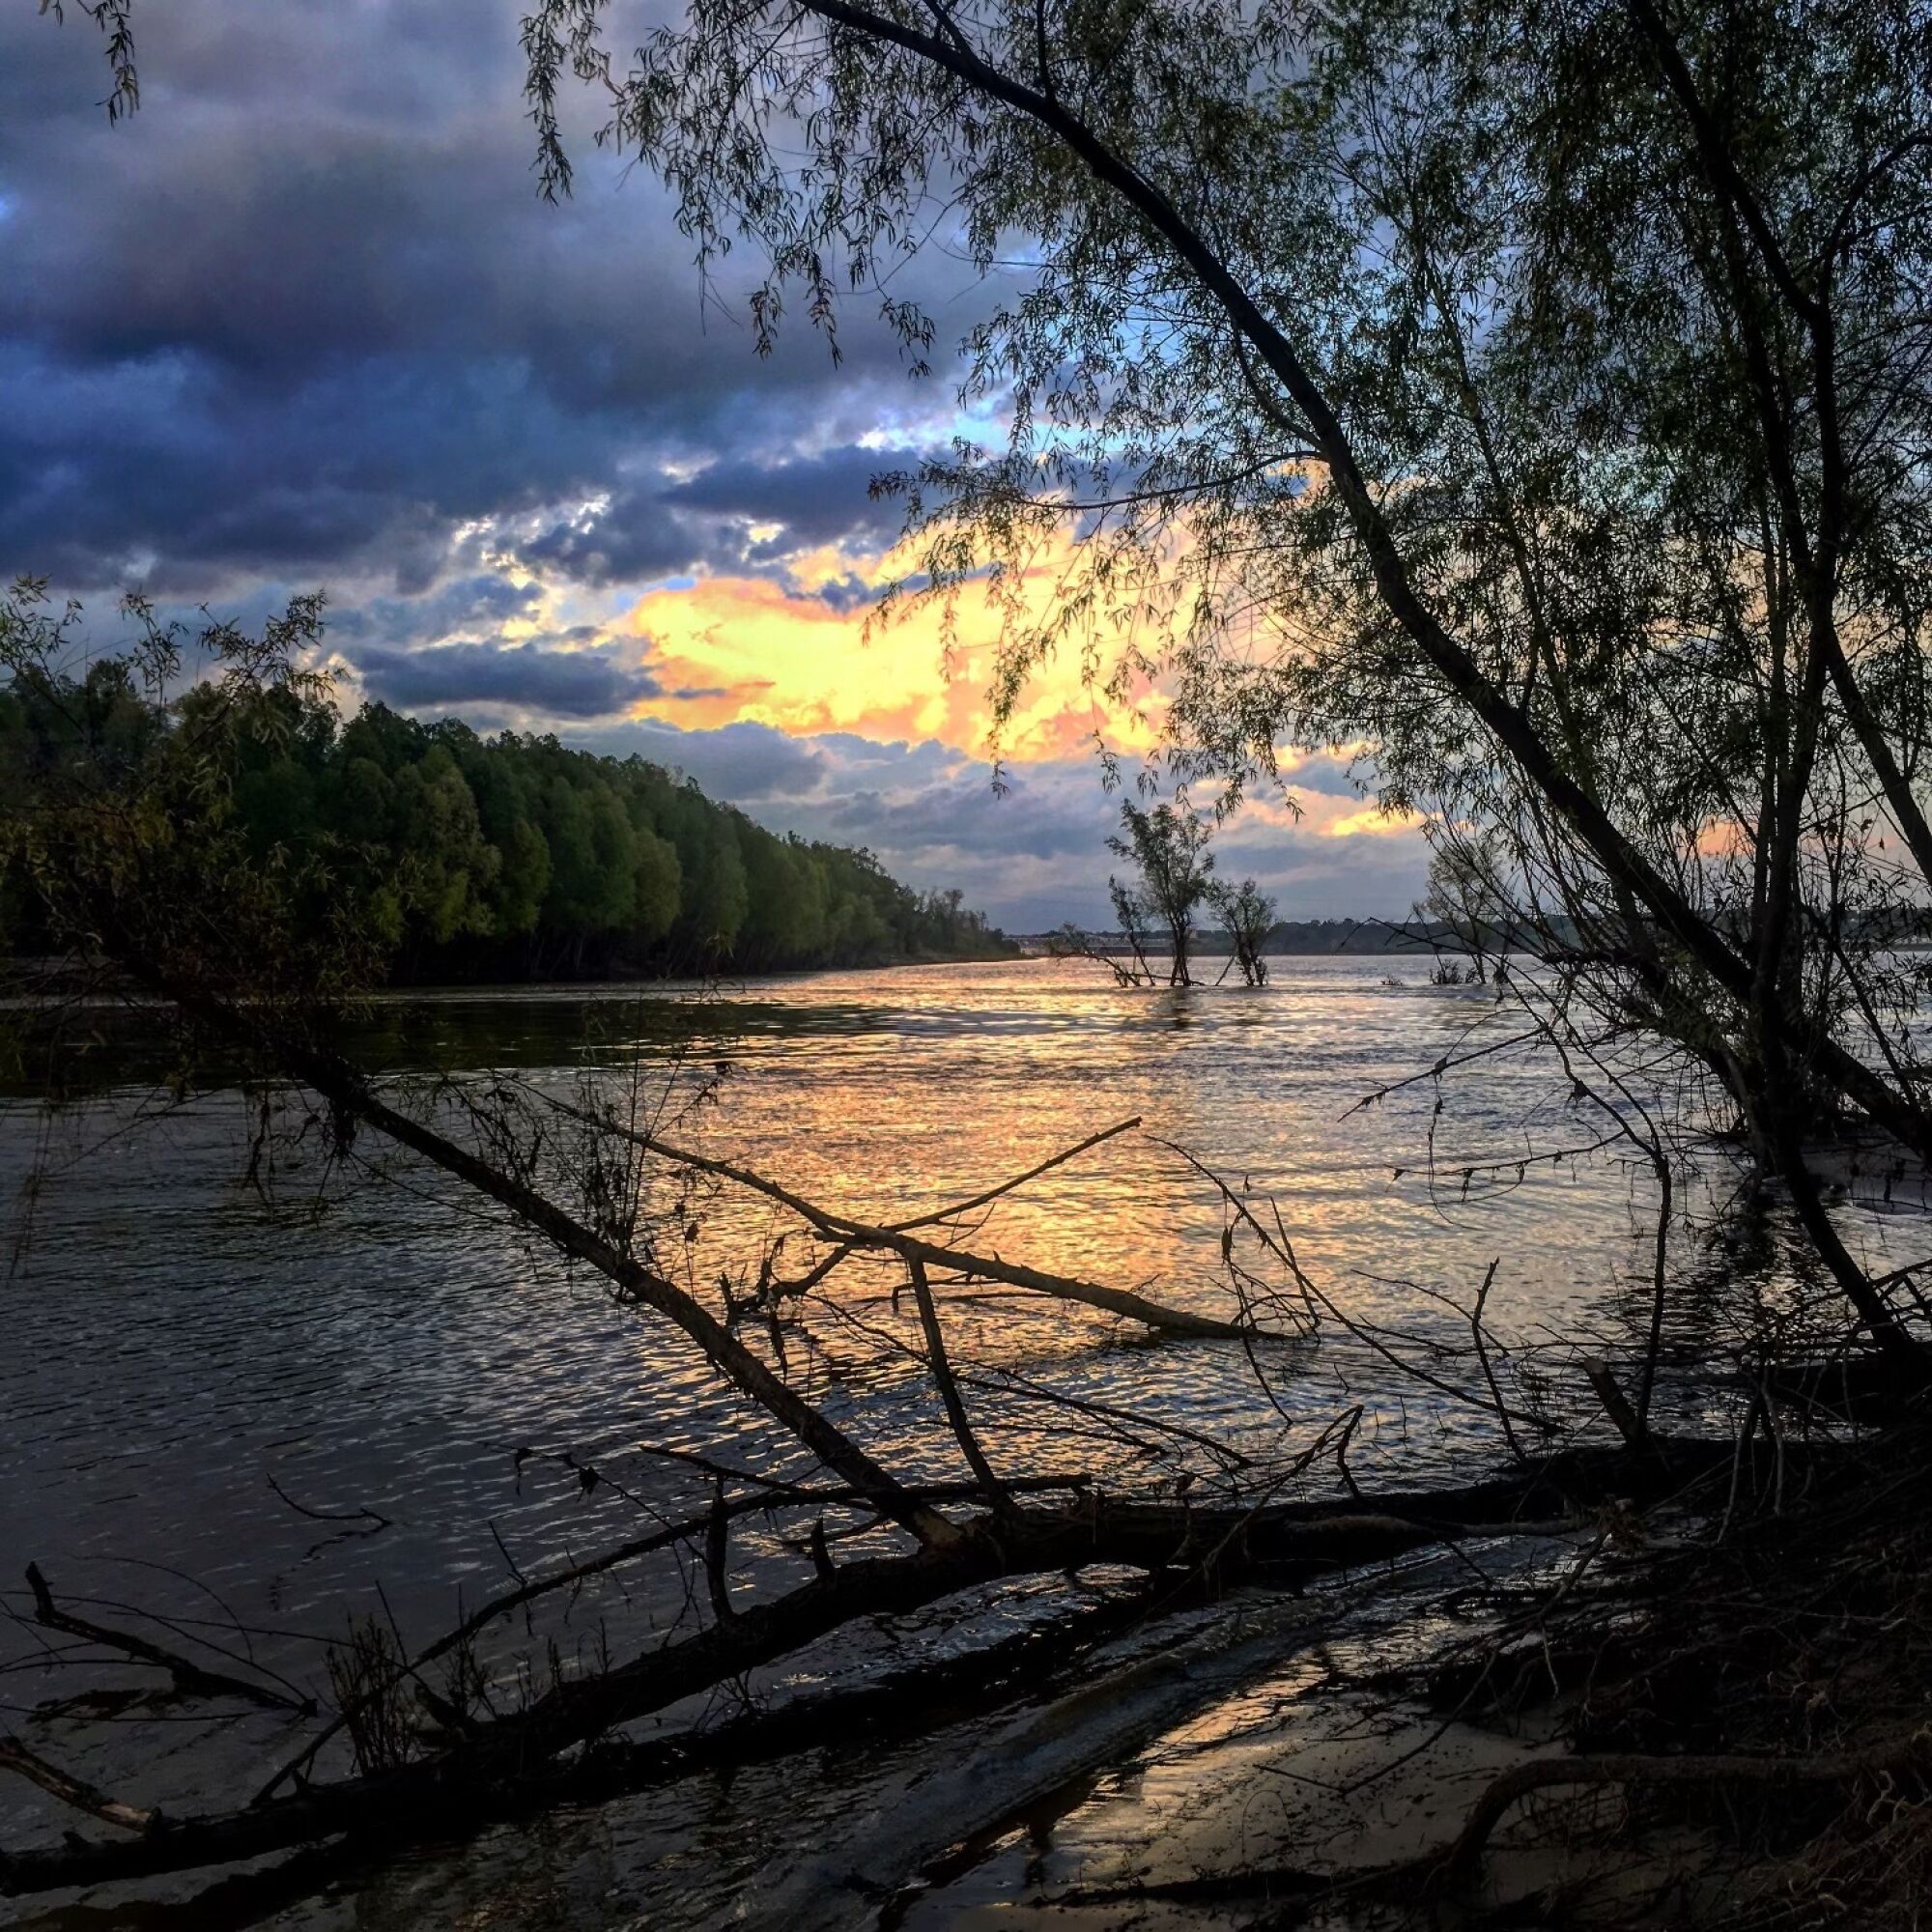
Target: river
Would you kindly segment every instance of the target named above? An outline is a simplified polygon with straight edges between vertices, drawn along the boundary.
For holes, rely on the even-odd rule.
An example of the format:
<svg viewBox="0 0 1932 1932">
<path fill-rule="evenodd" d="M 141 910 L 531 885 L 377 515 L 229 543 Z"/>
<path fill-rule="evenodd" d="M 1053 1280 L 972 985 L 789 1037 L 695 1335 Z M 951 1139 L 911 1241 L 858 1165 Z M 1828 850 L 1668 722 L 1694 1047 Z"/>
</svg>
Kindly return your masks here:
<svg viewBox="0 0 1932 1932">
<path fill-rule="evenodd" d="M 67 1600 L 164 1613 L 315 1679 L 299 1637 L 379 1611 L 418 1642 L 506 1580 L 635 1533 L 638 1508 L 702 1507 L 703 1481 L 637 1448 L 645 1442 L 799 1474 L 796 1451 L 713 1383 L 695 1352 L 418 1171 L 325 1171 L 320 1133 L 277 1145 L 271 1176 L 248 1173 L 258 1096 L 221 1086 L 157 1106 L 152 1041 L 106 1015 L 93 1090 L 54 1113 L 23 1095 L 0 1102 L 0 1179 L 13 1262 L 0 1292 L 0 1602 L 24 1612 L 23 1565 L 37 1560 Z M 1150 1134 L 1179 1144 L 1280 1217 L 1307 1272 L 1353 1321 L 1426 1330 L 1456 1321 L 1427 1289 L 1468 1299 L 1494 1262 L 1489 1319 L 1504 1340 L 1588 1326 L 1617 1345 L 1646 1286 L 1653 1209 L 1647 1168 L 1615 1152 L 1539 1160 L 1603 1133 L 1544 1058 L 1501 1049 L 1435 1081 L 1429 1069 L 1520 1030 L 1488 990 L 1431 985 L 1425 963 L 1375 958 L 1277 959 L 1265 988 L 1117 989 L 1087 963 L 1038 960 L 799 977 L 712 989 L 576 988 L 414 996 L 385 1004 L 369 1050 L 397 1070 L 503 1068 L 553 1092 L 641 1064 L 647 1079 L 729 1068 L 683 1136 L 840 1208 L 891 1219 L 977 1191 L 1121 1119 L 1146 1122 L 996 1207 L 975 1242 L 1009 1258 L 1204 1307 L 1215 1304 L 1223 1215 L 1215 1188 Z M 798 1831 L 836 1835 L 850 1806 L 753 1777 L 611 1806 L 411 1860 L 355 1889 L 281 1906 L 267 1922 L 291 1926 L 698 1925 L 730 1916 Z M 1127 1347 L 1085 1315 L 994 1300 L 959 1308 L 959 1350 L 1104 1403 L 1247 1444 L 1306 1435 L 1356 1401 L 1365 1412 L 1350 1456 L 1357 1481 L 1493 1457 L 1493 1418 L 1432 1401 L 1361 1350 L 1326 1343 L 1281 1352 L 1270 1370 L 1281 1410 L 1261 1402 L 1240 1349 L 1205 1343 Z M 795 1373 L 833 1417 L 912 1466 L 946 1463 L 923 1383 L 898 1355 L 867 1343 L 878 1283 Z M 683 1606 L 639 1586 L 576 1605 L 563 1641 L 582 1650 L 668 1623 Z M 178 1788 L 198 1723 L 184 1713 L 174 1748 L 134 1767 L 104 1734 L 96 1762 L 178 1810 L 221 1795 Z M 17 1620 L 0 1641 L 10 1722 L 62 1689 Z M 707 1206 L 704 1242 L 750 1253 L 777 1225 L 769 1206 L 724 1198 Z M 47 1836 L 54 1815 L 22 1787 L 0 1789 L 0 1844 Z M 1002 1452 L 1065 1467 L 1094 1445 L 1031 1435 L 1017 1396 Z M 226 1747 L 237 1776 L 275 1761 L 286 1741 L 241 1726 Z M 864 1764 L 840 1775 L 884 1789 L 905 1769 Z M 606 1477 L 588 1495 L 561 1457 Z M 1884 1254 L 1889 1227 L 1874 1215 L 1861 1238 Z M 1775 1254 L 1756 1293 L 1780 1292 Z"/>
</svg>

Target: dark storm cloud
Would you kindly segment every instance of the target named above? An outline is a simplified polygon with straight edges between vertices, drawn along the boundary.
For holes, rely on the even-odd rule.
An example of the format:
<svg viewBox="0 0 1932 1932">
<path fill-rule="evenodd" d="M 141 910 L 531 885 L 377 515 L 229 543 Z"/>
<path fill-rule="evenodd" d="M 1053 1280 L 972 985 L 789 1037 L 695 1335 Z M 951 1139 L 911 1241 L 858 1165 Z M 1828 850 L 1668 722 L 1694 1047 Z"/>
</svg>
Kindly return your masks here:
<svg viewBox="0 0 1932 1932">
<path fill-rule="evenodd" d="M 580 128 L 582 174 L 576 199 L 549 207 L 534 192 L 531 135 L 521 98 L 517 3 L 262 9 L 256 0 L 183 0 L 147 15 L 142 50 L 148 99 L 140 115 L 110 130 L 100 115 L 90 30 L 14 16 L 0 33 L 0 162 L 10 202 L 10 272 L 0 290 L 0 327 L 51 341 L 84 362 L 117 362 L 163 349 L 200 353 L 213 365 L 278 387 L 364 357 L 417 354 L 526 359 L 544 389 L 568 408 L 641 408 L 674 425 L 756 384 L 746 331 L 704 322 L 685 242 L 654 180 L 598 156 Z M 829 355 L 808 330 L 780 338 L 779 382 L 833 383 Z M 878 330 L 858 328 L 849 347 L 860 375 L 897 364 Z M 720 275 L 721 299 L 754 278 L 750 266 Z"/>
<path fill-rule="evenodd" d="M 1373 759 L 1365 755 L 1350 759 L 1326 753 L 1307 754 L 1293 763 L 1285 780 L 1289 792 L 1307 789 L 1346 796 L 1373 792 L 1378 782 L 1378 769 Z"/>
<path fill-rule="evenodd" d="M 895 504 L 871 499 L 870 481 L 913 459 L 908 449 L 879 450 L 853 445 L 788 462 L 720 461 L 692 477 L 627 488 L 594 510 L 560 519 L 516 546 L 525 567 L 598 587 L 680 574 L 703 561 L 725 569 L 774 566 L 804 550 L 834 542 L 877 548 L 891 543 L 901 526 Z M 855 576 L 812 593 L 841 611 L 877 595 Z M 781 534 L 753 539 L 753 529 L 779 525 Z"/>
<path fill-rule="evenodd" d="M 646 668 L 626 663 L 606 650 L 558 650 L 533 640 L 510 645 L 473 641 L 450 643 L 413 651 L 367 648 L 347 652 L 368 695 L 411 711 L 481 706 L 487 713 L 522 712 L 561 719 L 585 720 L 609 717 L 644 698 L 660 695 L 661 686 Z"/>
<path fill-rule="evenodd" d="M 409 643 L 444 638 L 461 629 L 474 630 L 528 615 L 542 600 L 542 589 L 534 583 L 518 584 L 497 574 L 482 573 L 446 582 L 429 595 L 407 598 L 376 598 L 335 616 L 332 630 L 351 638 L 367 637 L 390 643 Z M 563 642 L 583 642 L 595 635 L 591 627 L 581 627 L 563 636 Z"/>
<path fill-rule="evenodd" d="M 708 511 L 743 525 L 782 525 L 785 552 L 842 539 L 887 544 L 899 532 L 902 518 L 895 500 L 870 498 L 872 481 L 916 462 L 914 450 L 846 446 L 798 461 L 763 464 L 735 460 L 716 463 L 667 494 L 666 500 L 678 509 Z"/>
<path fill-rule="evenodd" d="M 461 561 L 447 554 L 457 526 L 479 518 L 528 519 L 566 573 L 604 582 L 659 575 L 747 547 L 741 521 L 790 486 L 757 474 L 801 443 L 844 442 L 884 416 L 943 407 L 936 390 L 910 387 L 887 331 L 850 318 L 841 372 L 808 327 L 787 332 L 769 365 L 755 360 L 745 330 L 702 308 L 689 251 L 655 183 L 585 149 L 577 199 L 553 209 L 535 197 L 518 59 L 518 3 L 263 9 L 255 0 L 180 0 L 142 21 L 143 111 L 114 129 L 104 125 L 99 37 L 76 12 L 64 29 L 21 7 L 0 18 L 0 569 L 43 568 L 80 587 L 140 580 L 186 595 L 255 574 L 382 574 L 419 589 Z M 816 533 L 873 526 L 863 475 L 840 473 L 850 498 L 793 491 L 792 513 Z M 625 506 L 596 545 L 573 547 L 563 510 L 600 497 Z M 700 463 L 730 449 L 730 466 L 673 508 L 659 465 Z M 719 277 L 726 304 L 756 278 L 744 254 Z"/>
<path fill-rule="evenodd" d="M 270 395 L 234 383 L 197 356 L 169 351 L 117 365 L 83 366 L 19 343 L 0 343 L 0 569 L 37 568 L 81 587 L 138 581 L 184 594 L 268 573 L 308 578 L 386 574 L 400 587 L 425 587 L 450 556 L 454 528 L 465 521 L 508 513 L 573 487 L 595 454 L 581 425 L 559 414 L 513 363 L 367 362 Z"/>
<path fill-rule="evenodd" d="M 856 574 L 848 573 L 841 578 L 825 582 L 810 590 L 795 594 L 822 603 L 838 614 L 848 615 L 877 602 L 880 594 L 876 585 L 867 582 Z"/>
<path fill-rule="evenodd" d="M 700 535 L 683 525 L 665 505 L 661 493 L 624 492 L 598 510 L 558 520 L 516 547 L 519 559 L 529 570 L 595 587 L 640 582 L 688 573 L 699 560 L 705 547 Z"/>
</svg>

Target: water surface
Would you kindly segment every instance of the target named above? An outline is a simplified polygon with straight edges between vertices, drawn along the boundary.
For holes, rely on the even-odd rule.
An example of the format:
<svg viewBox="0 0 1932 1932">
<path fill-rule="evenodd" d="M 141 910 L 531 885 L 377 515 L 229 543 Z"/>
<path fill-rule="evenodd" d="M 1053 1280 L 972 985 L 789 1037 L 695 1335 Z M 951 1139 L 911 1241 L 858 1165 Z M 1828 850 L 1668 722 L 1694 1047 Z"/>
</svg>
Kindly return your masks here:
<svg viewBox="0 0 1932 1932">
<path fill-rule="evenodd" d="M 154 1609 L 315 1681 L 299 1633 L 332 1633 L 378 1607 L 417 1644 L 508 1579 L 637 1534 L 640 1514 L 702 1508 L 706 1484 L 638 1447 L 696 1449 L 766 1471 L 810 1474 L 795 1446 L 714 1381 L 693 1350 L 427 1173 L 394 1162 L 380 1177 L 330 1164 L 323 1132 L 280 1136 L 249 1178 L 262 1096 L 220 1086 L 157 1111 L 141 1026 L 104 1016 L 95 1093 L 55 1114 L 23 1097 L 0 1104 L 0 1182 L 15 1262 L 0 1293 L 0 1585 L 37 1559 L 65 1596 Z M 1648 1265 L 1653 1197 L 1641 1160 L 1539 1157 L 1602 1136 L 1544 1061 L 1500 1051 L 1437 1083 L 1428 1069 L 1516 1030 L 1487 991 L 1435 987 L 1408 961 L 1281 959 L 1264 989 L 1118 990 L 1081 962 L 1026 961 L 759 981 L 705 994 L 636 987 L 455 994 L 387 1001 L 365 1044 L 392 1071 L 503 1069 L 547 1091 L 730 1071 L 683 1136 L 843 1209 L 893 1220 L 975 1192 L 1110 1122 L 1139 1114 L 1146 1124 L 992 1209 L 974 1243 L 1046 1268 L 1218 1308 L 1223 1208 L 1215 1188 L 1151 1135 L 1182 1145 L 1286 1229 L 1307 1272 L 1355 1320 L 1450 1334 L 1460 1324 L 1427 1291 L 1467 1298 L 1494 1263 L 1490 1318 L 1507 1339 L 1592 1328 L 1618 1347 Z M 1359 1400 L 1366 1410 L 1350 1458 L 1357 1477 L 1490 1462 L 1498 1448 L 1492 1417 L 1435 1403 L 1364 1351 L 1328 1343 L 1270 1357 L 1279 1409 L 1261 1400 L 1241 1350 L 1218 1343 L 1144 1346 L 1063 1304 L 989 1299 L 953 1308 L 958 1353 L 1113 1406 L 1276 1454 Z M 550 1898 L 572 1924 L 702 1923 L 758 1865 L 757 1778 L 737 1789 L 656 1796 L 649 1830 L 595 1817 L 417 1861 L 382 1881 L 378 1926 L 539 1922 Z M 923 1378 L 896 1343 L 891 1280 L 859 1272 L 789 1369 L 811 1398 L 900 1467 L 957 1472 Z M 572 1605 L 556 1634 L 566 1654 L 635 1642 L 685 1613 L 682 1579 L 617 1580 Z M 1092 1466 L 1131 1482 L 1133 1458 L 1070 1429 L 1041 1435 L 1039 1406 L 1013 1391 L 975 1398 L 1008 1465 Z M 782 1224 L 768 1203 L 707 1199 L 692 1281 L 708 1293 L 719 1259 L 742 1267 Z M 94 1747 L 119 1789 L 187 1808 L 183 1753 L 125 1765 L 107 1734 Z M 10 1716 L 59 1691 L 18 1627 L 0 1642 Z M 220 1747 L 238 1778 L 286 1755 L 287 1738 L 259 1723 L 231 1727 Z M 0 1791 L 0 1841 L 44 1836 L 50 1815 L 20 1789 Z M 1859 1237 L 1883 1255 L 1892 1233 L 1874 1216 Z M 562 1457 L 609 1477 L 586 1495 Z M 741 1553 L 776 1557 L 753 1526 Z"/>
</svg>

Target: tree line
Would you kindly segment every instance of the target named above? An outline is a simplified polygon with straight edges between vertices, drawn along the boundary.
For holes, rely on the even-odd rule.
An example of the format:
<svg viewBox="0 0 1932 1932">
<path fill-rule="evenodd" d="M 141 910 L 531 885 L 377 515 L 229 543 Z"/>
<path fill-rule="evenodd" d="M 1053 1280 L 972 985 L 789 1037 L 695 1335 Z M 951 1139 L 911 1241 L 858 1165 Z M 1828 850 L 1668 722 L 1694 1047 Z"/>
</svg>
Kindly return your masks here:
<svg viewBox="0 0 1932 1932">
<path fill-rule="evenodd" d="M 513 980 L 640 972 L 758 971 L 1008 955 L 1014 950 L 956 890 L 922 893 L 891 877 L 869 851 L 775 834 L 703 793 L 693 781 L 637 755 L 619 758 L 570 749 L 550 735 L 480 734 L 454 718 L 426 724 L 373 701 L 344 720 L 326 688 L 282 684 L 260 700 L 271 713 L 240 731 L 219 715 L 228 700 L 213 685 L 192 684 L 162 708 L 150 703 L 129 658 L 14 680 L 0 695 L 0 785 L 24 796 L 54 767 L 95 756 L 132 761 L 159 730 L 210 748 L 223 781 L 201 794 L 240 836 L 251 857 L 351 896 L 396 980 Z M 29 896 L 13 881 L 0 904 L 0 941 L 16 953 L 47 950 Z M 284 620 L 296 643 L 319 636 L 320 605 L 298 604 Z M 27 626 L 34 607 L 15 592 L 13 624 Z"/>
</svg>

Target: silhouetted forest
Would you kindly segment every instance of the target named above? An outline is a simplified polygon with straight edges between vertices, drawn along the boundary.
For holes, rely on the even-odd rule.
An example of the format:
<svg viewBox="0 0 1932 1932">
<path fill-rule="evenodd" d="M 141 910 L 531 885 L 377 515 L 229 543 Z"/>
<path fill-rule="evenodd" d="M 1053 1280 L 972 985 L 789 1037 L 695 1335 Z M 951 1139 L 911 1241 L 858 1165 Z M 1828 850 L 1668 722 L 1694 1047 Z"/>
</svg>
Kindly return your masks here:
<svg viewBox="0 0 1932 1932">
<path fill-rule="evenodd" d="M 550 736 L 481 735 L 454 719 L 427 724 L 372 702 L 345 724 L 326 699 L 286 690 L 276 695 L 283 727 L 270 738 L 223 731 L 206 736 L 222 747 L 210 807 L 231 815 L 258 858 L 276 854 L 296 872 L 326 868 L 351 887 L 379 933 L 397 981 L 496 980 L 654 972 L 757 971 L 1007 955 L 1016 950 L 955 892 L 920 893 L 890 877 L 870 852 L 772 834 L 673 772 L 636 756 L 619 759 L 568 749 Z M 12 792 L 44 762 L 102 749 L 142 728 L 134 691 L 98 673 L 0 692 L 0 780 Z M 40 938 L 19 899 L 0 916 L 0 939 L 14 952 L 37 952 Z M 189 736 L 211 698 L 191 691 L 173 710 Z"/>
</svg>

